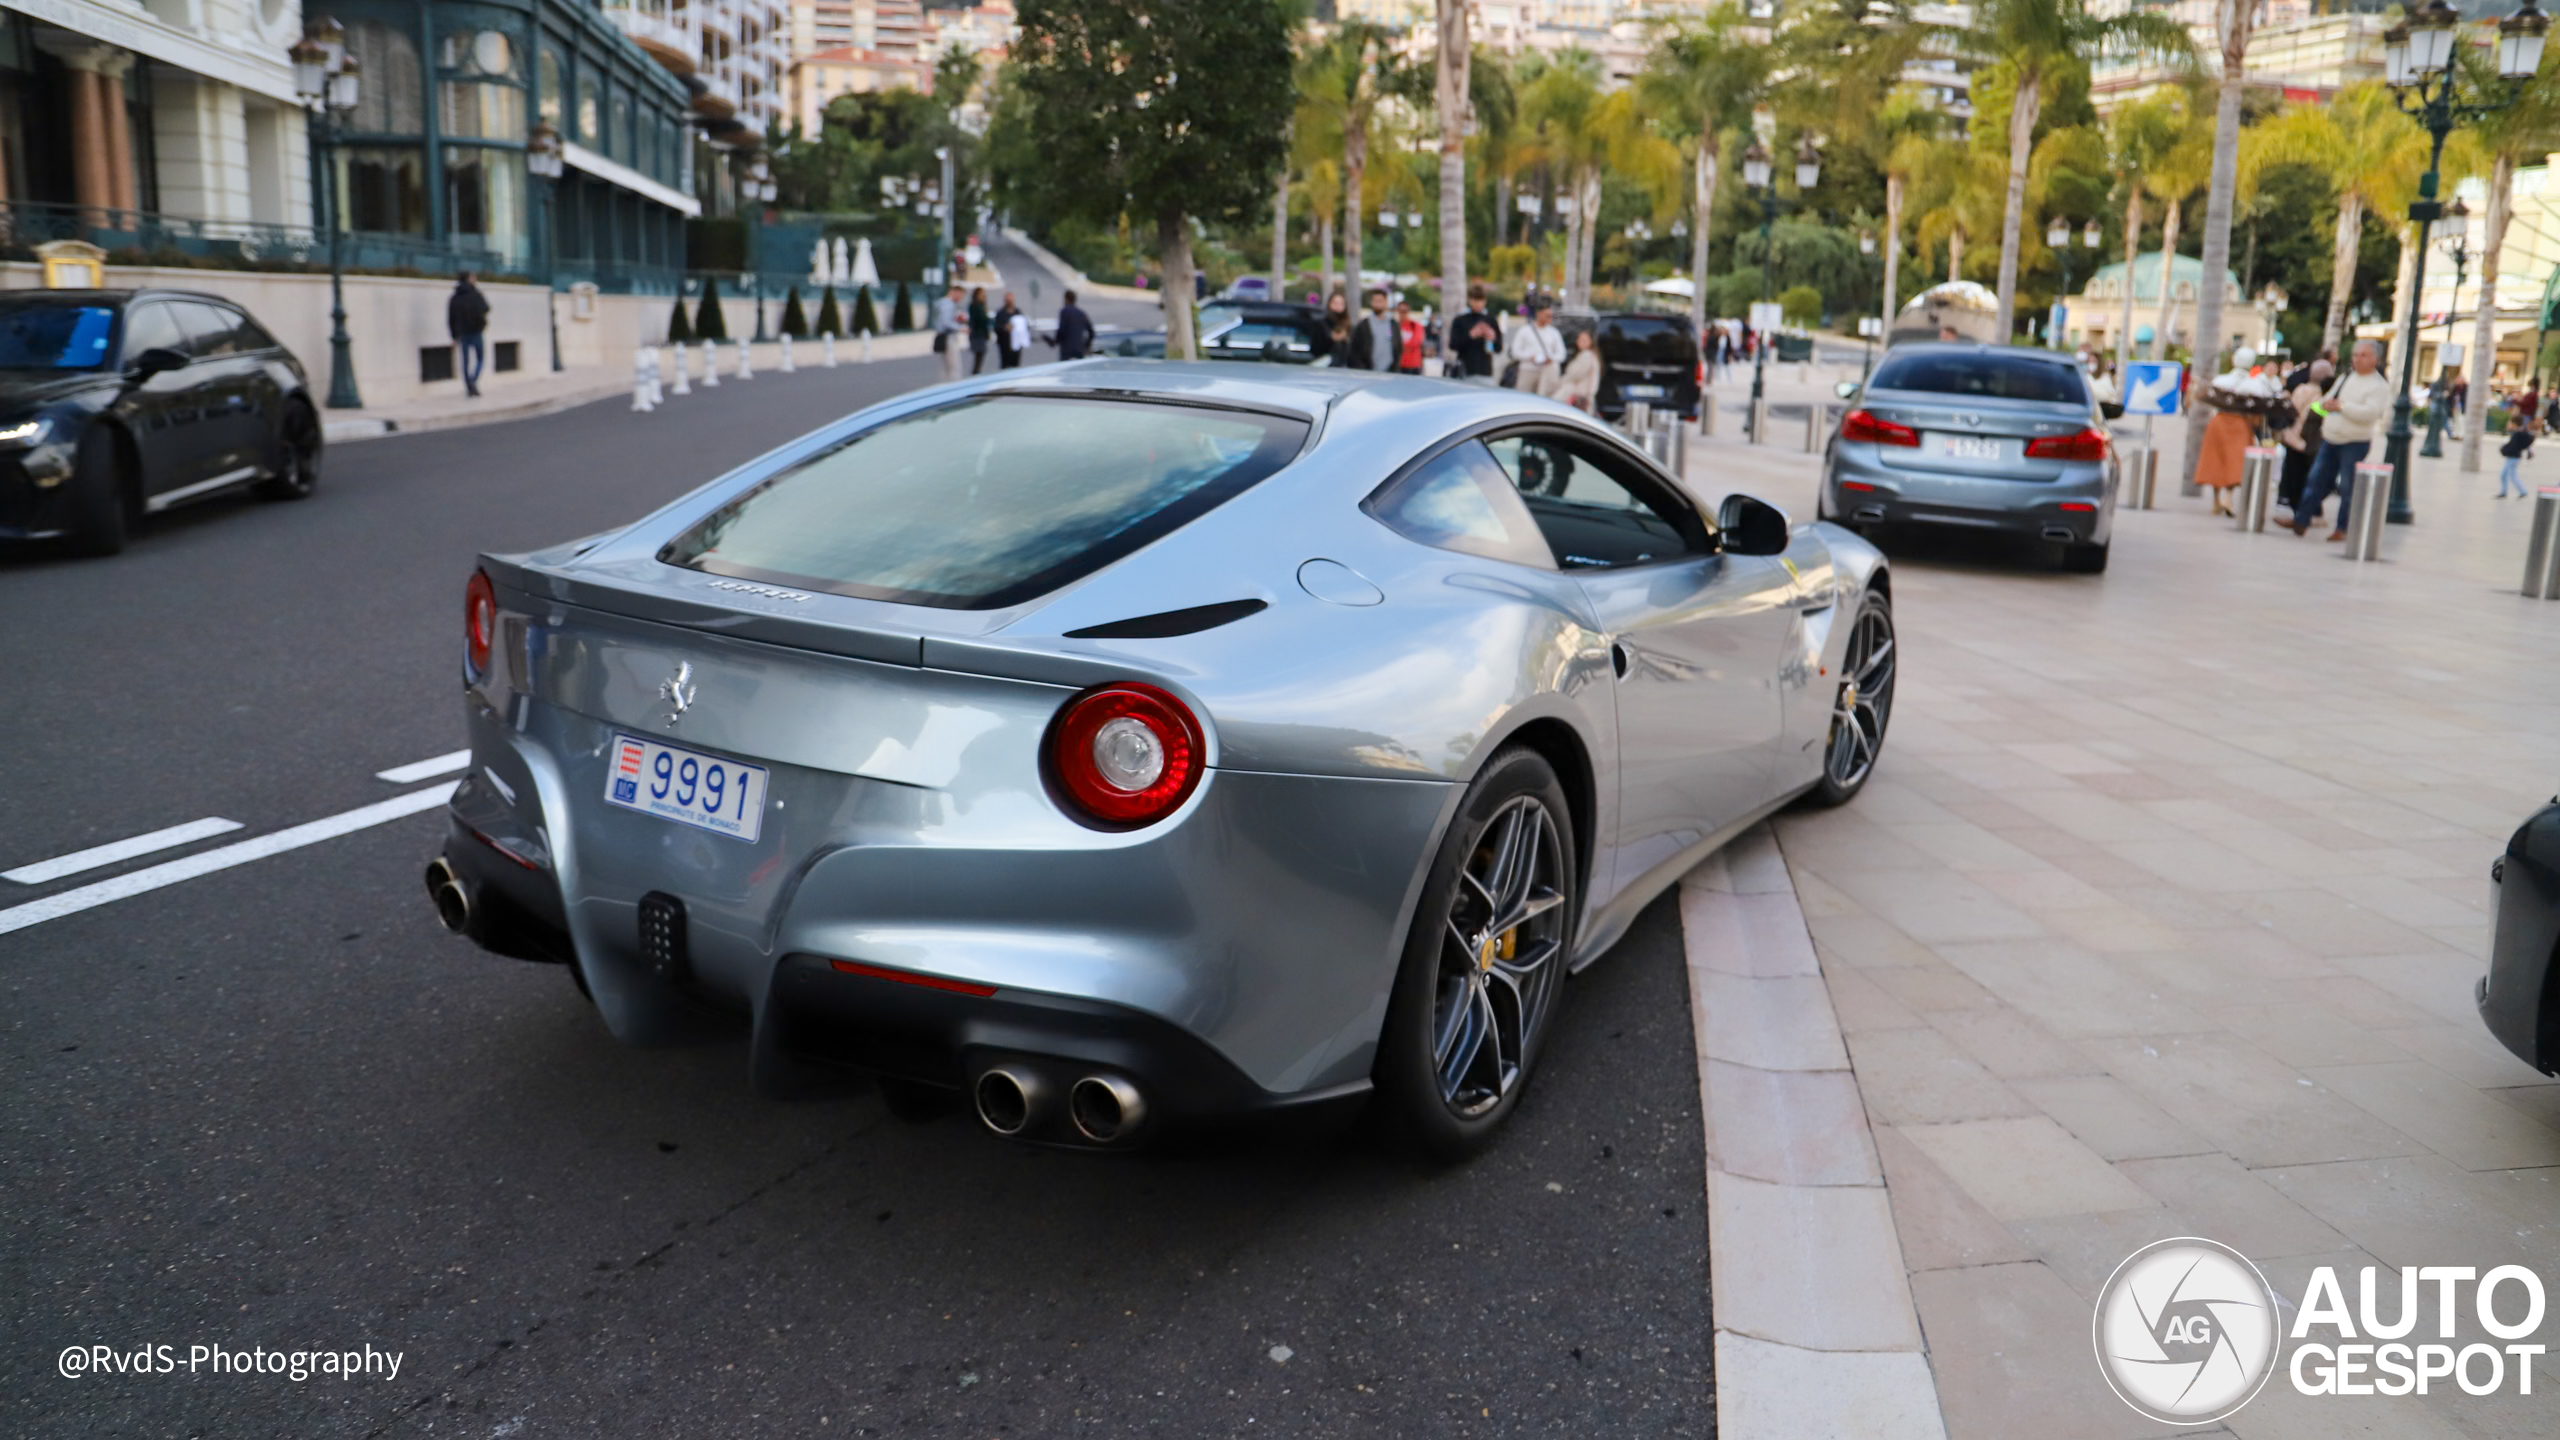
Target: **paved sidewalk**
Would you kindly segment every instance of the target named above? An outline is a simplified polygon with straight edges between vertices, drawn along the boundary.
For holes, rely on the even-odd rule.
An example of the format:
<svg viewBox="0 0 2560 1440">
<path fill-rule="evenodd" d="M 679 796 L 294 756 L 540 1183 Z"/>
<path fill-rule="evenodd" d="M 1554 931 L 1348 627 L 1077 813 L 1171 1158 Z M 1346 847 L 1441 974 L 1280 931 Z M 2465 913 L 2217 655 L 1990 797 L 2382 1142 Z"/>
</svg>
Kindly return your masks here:
<svg viewBox="0 0 2560 1440">
<path fill-rule="evenodd" d="M 2416 472 L 2417 525 L 2392 529 L 2385 564 L 2353 565 L 2316 539 L 2241 534 L 2194 499 L 2119 517 L 2111 574 L 2072 577 L 1987 547 L 1903 546 L 1894 571 L 1903 668 L 1886 756 L 1865 794 L 1844 810 L 1785 813 L 1774 822 L 1862 1104 L 1901 1252 L 1902 1287 L 1867 1276 L 1859 1299 L 1888 1315 L 1910 1294 L 1949 1437 L 2165 1435 L 2113 1397 L 2090 1354 L 2094 1293 L 2128 1252 L 2156 1238 L 2203 1234 L 2240 1248 L 2297 1304 L 2312 1266 L 2362 1266 L 2523 1264 L 2560 1280 L 2560 1087 L 2498 1049 L 2471 1009 L 2487 938 L 2487 867 L 2510 832 L 2560 781 L 2560 605 L 2517 596 L 2526 505 L 2493 500 L 2494 475 L 2460 476 L 2449 459 Z M 2218 1432 L 2242 1436 L 2548 1436 L 2555 1402 L 2545 1393 L 2305 1399 L 2280 1376 Z M 1814 463 L 1802 454 L 1694 440 L 1690 478 L 1705 499 L 1747 488 L 1809 519 Z M 1728 1258 L 1786 1244 L 1807 1287 L 1839 1282 L 1803 1209 L 1757 1220 L 1728 1204 L 1717 1208 L 1718 1324 Z M 2539 1359 L 2535 1388 L 2560 1387 L 2560 1361 Z M 1864 1222 L 1837 1231 L 1843 1247 L 1872 1243 Z"/>
</svg>

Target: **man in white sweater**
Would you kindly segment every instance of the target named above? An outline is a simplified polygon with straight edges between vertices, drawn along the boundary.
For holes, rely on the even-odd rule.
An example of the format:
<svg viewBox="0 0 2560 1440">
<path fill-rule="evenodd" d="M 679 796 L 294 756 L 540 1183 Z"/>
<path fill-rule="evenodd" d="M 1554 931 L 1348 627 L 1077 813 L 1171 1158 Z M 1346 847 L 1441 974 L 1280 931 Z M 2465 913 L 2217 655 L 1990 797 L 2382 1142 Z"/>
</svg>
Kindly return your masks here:
<svg viewBox="0 0 2560 1440">
<path fill-rule="evenodd" d="M 2381 353 L 2379 342 L 2369 339 L 2356 342 L 2348 373 L 2339 377 L 2316 407 L 2322 417 L 2322 444 L 2293 513 L 2291 528 L 2298 537 L 2319 519 L 2326 497 L 2334 490 L 2340 498 L 2335 528 L 2328 538 L 2335 543 L 2344 541 L 2357 464 L 2367 459 L 2375 435 L 2394 403 L 2391 385 L 2380 369 Z"/>
<path fill-rule="evenodd" d="M 1530 323 L 1515 327 L 1508 341 L 1507 358 L 1518 366 L 1513 388 L 1530 394 L 1551 395 L 1558 385 L 1561 368 L 1569 355 L 1565 341 L 1553 323 L 1553 308 L 1541 303 L 1535 309 Z"/>
</svg>

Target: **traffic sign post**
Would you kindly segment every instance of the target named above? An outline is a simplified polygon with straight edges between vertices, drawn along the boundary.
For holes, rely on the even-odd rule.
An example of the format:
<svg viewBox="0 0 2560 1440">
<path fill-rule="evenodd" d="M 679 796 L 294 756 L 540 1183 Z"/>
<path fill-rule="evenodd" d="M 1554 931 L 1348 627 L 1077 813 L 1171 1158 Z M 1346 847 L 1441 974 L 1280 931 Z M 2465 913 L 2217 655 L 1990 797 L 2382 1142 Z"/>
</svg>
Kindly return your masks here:
<svg viewBox="0 0 2560 1440">
<path fill-rule="evenodd" d="M 2139 508 L 2150 508 L 2153 482 L 2156 476 L 2156 447 L 2153 424 L 2158 416 L 2179 414 L 2182 392 L 2183 365 L 2170 361 L 2130 361 L 2125 368 L 2122 405 L 2125 414 L 2142 416 L 2145 425 L 2135 487 Z"/>
</svg>

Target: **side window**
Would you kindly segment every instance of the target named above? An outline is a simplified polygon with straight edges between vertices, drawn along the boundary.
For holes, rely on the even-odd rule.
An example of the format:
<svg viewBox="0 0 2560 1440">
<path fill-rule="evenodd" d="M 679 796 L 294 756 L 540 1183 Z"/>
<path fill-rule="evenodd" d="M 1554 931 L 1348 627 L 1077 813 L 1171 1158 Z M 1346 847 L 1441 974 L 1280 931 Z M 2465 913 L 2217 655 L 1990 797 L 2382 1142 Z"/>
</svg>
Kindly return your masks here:
<svg viewBox="0 0 2560 1440">
<path fill-rule="evenodd" d="M 128 364 L 143 351 L 155 348 L 171 349 L 183 354 L 192 354 L 192 346 L 188 336 L 181 328 L 171 306 L 164 303 L 147 303 L 131 307 L 127 312 L 122 356 Z"/>
<path fill-rule="evenodd" d="M 237 343 L 240 350 L 246 352 L 278 348 L 278 341 L 255 320 L 243 314 L 237 317 Z"/>
<path fill-rule="evenodd" d="M 1557 565 L 1521 494 L 1482 443 L 1468 439 L 1432 459 L 1363 502 L 1368 513 L 1408 539 L 1433 547 L 1550 570 Z"/>
<path fill-rule="evenodd" d="M 201 358 L 227 356 L 239 353 L 237 338 L 239 319 L 236 313 L 217 306 L 195 302 L 181 302 L 171 307 L 179 311 L 181 323 L 191 336 L 191 353 Z"/>
<path fill-rule="evenodd" d="M 1487 447 L 1518 493 L 1563 568 L 1619 568 L 1711 552 L 1707 528 L 1693 509 L 1632 463 L 1596 445 L 1546 433 L 1529 433 L 1496 438 Z"/>
<path fill-rule="evenodd" d="M 1247 321 L 1236 326 L 1217 338 L 1215 344 L 1222 349 L 1248 351 L 1259 355 L 1267 345 L 1277 342 L 1284 353 L 1307 353 L 1311 348 L 1304 335 L 1296 326 L 1278 322 Z"/>
</svg>

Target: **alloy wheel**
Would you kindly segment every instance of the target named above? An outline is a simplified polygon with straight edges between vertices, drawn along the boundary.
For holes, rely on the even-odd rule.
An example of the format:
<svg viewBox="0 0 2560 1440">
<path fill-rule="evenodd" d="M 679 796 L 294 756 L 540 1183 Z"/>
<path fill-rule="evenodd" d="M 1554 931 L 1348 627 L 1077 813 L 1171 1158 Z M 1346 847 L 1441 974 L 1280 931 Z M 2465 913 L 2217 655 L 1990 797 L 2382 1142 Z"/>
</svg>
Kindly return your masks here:
<svg viewBox="0 0 2560 1440">
<path fill-rule="evenodd" d="M 1561 977 L 1569 908 L 1555 817 L 1537 797 L 1519 795 L 1504 805 L 1485 827 L 1460 871 L 1443 931 L 1433 1007 L 1432 1054 L 1442 1100 L 1457 1116 L 1475 1117 L 1493 1109 L 1518 1080 Z"/>
<path fill-rule="evenodd" d="M 1870 604 L 1860 612 L 1844 658 L 1843 678 L 1836 697 L 1825 761 L 1825 775 L 1834 785 L 1844 789 L 1858 785 L 1871 770 L 1879 754 L 1892 703 L 1895 674 L 1895 640 L 1889 611 L 1879 604 Z"/>
</svg>

